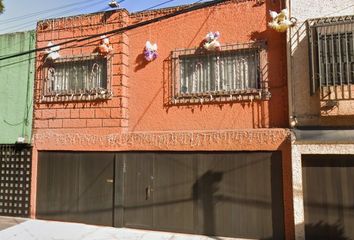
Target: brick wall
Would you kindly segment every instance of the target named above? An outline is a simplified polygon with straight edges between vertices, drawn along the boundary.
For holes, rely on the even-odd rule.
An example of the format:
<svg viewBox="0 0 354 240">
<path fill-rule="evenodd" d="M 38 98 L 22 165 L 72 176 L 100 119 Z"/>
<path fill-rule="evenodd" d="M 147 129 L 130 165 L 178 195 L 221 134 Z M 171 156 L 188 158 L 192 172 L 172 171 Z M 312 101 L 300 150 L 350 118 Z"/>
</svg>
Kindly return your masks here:
<svg viewBox="0 0 354 240">
<path fill-rule="evenodd" d="M 142 131 L 170 131 L 271 128 L 287 127 L 287 101 L 285 36 L 267 28 L 268 10 L 279 10 L 281 6 L 280 1 L 251 1 L 233 1 L 213 7 L 198 10 L 109 37 L 113 47 L 111 87 L 114 96 L 108 100 L 84 101 L 42 102 L 41 95 L 43 83 L 43 51 L 37 54 L 37 69 L 35 85 L 34 134 L 38 135 L 52 132 L 63 134 L 71 133 L 80 134 L 88 133 L 99 136 L 111 133 Z M 244 43 L 260 40 L 267 40 L 267 78 L 272 96 L 270 100 L 263 101 L 220 103 L 200 105 L 164 106 L 164 98 L 166 94 L 165 63 L 174 49 L 197 47 L 208 31 L 221 31 L 221 44 Z M 126 10 L 121 10 L 40 21 L 37 27 L 37 47 L 46 47 L 49 41 L 57 43 L 98 34 L 176 11 L 183 7 L 129 14 Z M 61 47 L 60 53 L 63 57 L 93 53 L 100 41 L 99 37 L 93 39 L 70 43 Z M 139 63 L 146 40 L 159 43 L 159 58 L 151 63 Z M 80 149 L 79 145 L 74 149 Z"/>
<path fill-rule="evenodd" d="M 113 95 L 110 99 L 81 102 L 72 102 L 65 100 L 61 102 L 43 102 L 41 97 L 43 82 L 43 52 L 37 53 L 37 69 L 35 89 L 34 124 L 35 133 L 42 129 L 57 129 L 114 128 L 114 131 L 125 131 L 128 126 L 128 95 L 129 43 L 127 35 L 123 33 L 108 37 L 114 50 L 111 57 L 112 61 L 111 88 Z M 126 11 L 114 11 L 111 12 L 78 16 L 52 20 L 45 20 L 38 23 L 37 32 L 37 47 L 43 47 L 47 46 L 48 42 L 59 43 L 74 39 L 78 39 L 92 35 L 101 33 L 126 26 L 129 20 L 128 15 Z M 100 37 L 81 42 L 68 44 L 61 47 L 60 54 L 63 57 L 68 57 L 93 54 L 100 42 Z"/>
</svg>

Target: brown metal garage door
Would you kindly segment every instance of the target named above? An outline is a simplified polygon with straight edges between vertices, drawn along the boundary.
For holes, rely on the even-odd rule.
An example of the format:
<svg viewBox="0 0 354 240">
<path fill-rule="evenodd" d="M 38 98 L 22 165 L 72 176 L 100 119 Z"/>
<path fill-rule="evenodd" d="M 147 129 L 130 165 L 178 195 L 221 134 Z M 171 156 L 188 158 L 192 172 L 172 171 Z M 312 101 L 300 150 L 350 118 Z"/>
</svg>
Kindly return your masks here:
<svg viewBox="0 0 354 240">
<path fill-rule="evenodd" d="M 234 152 L 204 153 L 130 153 L 122 154 L 119 158 L 125 158 L 124 211 L 124 225 L 128 227 L 195 233 L 216 236 L 236 237 L 254 239 L 284 239 L 281 154 L 277 152 L 258 152 L 238 153 Z"/>
<path fill-rule="evenodd" d="M 37 202 L 37 218 L 44 219 L 79 222 L 91 224 L 106 225 L 112 226 L 113 214 L 113 176 L 114 154 L 106 153 L 91 153 L 69 152 L 39 152 L 38 177 Z"/>
<path fill-rule="evenodd" d="M 37 217 L 47 219 L 129 227 L 230 237 L 254 239 L 284 239 L 284 226 L 281 152 L 147 152 L 111 153 L 57 152 L 39 152 L 37 204 Z"/>
<path fill-rule="evenodd" d="M 303 163 L 303 177 L 304 199 L 305 221 L 305 229 L 306 239 L 354 239 L 354 155 L 305 155 L 302 157 Z"/>
</svg>

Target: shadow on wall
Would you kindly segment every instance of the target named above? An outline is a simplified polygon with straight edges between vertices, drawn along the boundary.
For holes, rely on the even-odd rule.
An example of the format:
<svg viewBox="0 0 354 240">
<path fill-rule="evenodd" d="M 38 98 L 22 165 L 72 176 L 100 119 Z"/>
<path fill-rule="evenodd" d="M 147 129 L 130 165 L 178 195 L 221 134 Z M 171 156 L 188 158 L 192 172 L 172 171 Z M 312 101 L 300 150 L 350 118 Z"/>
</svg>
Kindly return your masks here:
<svg viewBox="0 0 354 240">
<path fill-rule="evenodd" d="M 350 240 L 351 238 L 346 237 L 345 234 L 342 224 L 339 222 L 336 223 L 331 225 L 332 224 L 325 223 L 321 221 L 315 224 L 306 224 L 305 227 L 305 239 L 316 240 Z M 271 240 L 274 238 L 270 237 L 268 238 L 264 238 L 260 240 Z"/>
<path fill-rule="evenodd" d="M 145 49 L 143 49 L 140 54 L 136 57 L 135 61 L 136 67 L 135 65 L 134 71 L 136 72 L 146 67 L 149 62 L 145 59 L 144 50 Z"/>
<path fill-rule="evenodd" d="M 289 113 L 296 116 L 300 126 L 302 125 L 325 126 L 334 126 L 340 124 L 342 126 L 353 126 L 354 116 L 346 115 L 348 116 L 337 116 L 337 115 L 321 117 L 321 112 L 328 114 L 335 110 L 338 111 L 340 99 L 328 100 L 321 105 L 321 97 L 319 88 L 311 97 L 310 92 L 310 60 L 309 41 L 306 22 L 297 26 L 297 29 L 293 28 L 291 30 L 291 35 L 288 44 L 290 45 L 291 61 L 290 63 L 291 67 L 290 74 L 292 81 L 289 94 L 293 100 L 292 107 L 294 111 Z"/>
<path fill-rule="evenodd" d="M 305 231 L 306 239 L 317 240 L 326 240 L 326 239 L 330 240 L 334 239 L 339 240 L 347 240 L 351 239 L 347 237 L 345 235 L 344 229 L 342 225 L 339 221 L 337 223 L 330 225 L 332 224 L 325 223 L 321 221 L 315 224 L 306 224 L 305 227 Z"/>
<path fill-rule="evenodd" d="M 253 41 L 266 39 L 267 43 L 267 50 L 266 69 L 261 69 L 262 73 L 269 87 L 271 97 L 264 108 L 265 108 L 268 113 L 269 117 L 267 120 L 269 127 L 288 127 L 288 106 L 287 83 L 287 73 L 286 40 L 286 33 L 279 33 L 269 28 L 268 24 L 271 20 L 269 12 L 270 10 L 278 12 L 285 7 L 282 1 L 278 1 L 268 0 L 266 4 L 266 16 L 262 22 L 262 26 L 265 26 L 265 30 L 261 32 L 253 32 L 250 37 Z"/>
<path fill-rule="evenodd" d="M 289 113 L 292 115 L 314 115 L 318 116 L 320 112 L 319 105 L 319 94 L 315 94 L 314 96 L 310 96 L 310 84 L 309 75 L 310 77 L 309 61 L 308 40 L 306 23 L 301 23 L 303 24 L 299 25 L 296 31 L 292 31 L 289 42 L 291 55 L 291 63 L 290 61 L 291 68 L 290 72 L 292 80 L 291 88 L 291 92 L 289 93 L 294 101 L 293 105 L 293 109 L 294 113 Z"/>
<path fill-rule="evenodd" d="M 223 172 L 217 171 L 213 171 L 209 170 L 200 177 L 194 184 L 192 189 L 193 193 L 193 199 L 196 201 L 200 201 L 201 206 L 203 214 L 203 234 L 210 236 L 215 236 L 216 232 L 215 231 L 215 211 L 214 207 L 215 203 L 215 199 L 218 196 L 214 196 L 218 189 L 218 185 L 222 180 L 223 176 Z"/>
</svg>

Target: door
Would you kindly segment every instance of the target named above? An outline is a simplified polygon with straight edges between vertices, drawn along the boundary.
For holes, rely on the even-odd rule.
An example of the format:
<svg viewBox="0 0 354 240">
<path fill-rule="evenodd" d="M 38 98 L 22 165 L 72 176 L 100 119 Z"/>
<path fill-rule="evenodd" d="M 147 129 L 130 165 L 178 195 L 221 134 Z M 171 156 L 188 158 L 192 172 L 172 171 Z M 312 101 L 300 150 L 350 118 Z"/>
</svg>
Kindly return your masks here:
<svg viewBox="0 0 354 240">
<path fill-rule="evenodd" d="M 284 239 L 284 228 L 282 178 L 281 152 L 207 152 L 203 153 L 183 152 L 161 152 L 151 153 L 141 152 L 125 154 L 124 213 L 124 225 L 128 227 L 201 234 L 215 236 L 235 237 L 253 239 Z"/>
<path fill-rule="evenodd" d="M 198 178 L 196 184 L 196 192 L 198 200 L 198 227 L 197 232 L 205 235 L 214 236 L 220 236 L 253 239 L 284 239 L 283 209 L 282 196 L 281 154 L 276 152 L 274 153 L 270 152 L 228 153 L 202 153 L 198 154 Z"/>
<path fill-rule="evenodd" d="M 306 239 L 354 239 L 354 159 L 354 155 L 303 155 L 302 159 L 303 173 L 304 206 L 305 218 L 305 231 Z"/>
<path fill-rule="evenodd" d="M 38 173 L 37 208 L 37 218 L 44 219 L 86 223 L 100 225 L 112 226 L 113 214 L 113 172 L 114 154 L 106 153 L 57 152 L 39 152 Z"/>
<path fill-rule="evenodd" d="M 197 161 L 193 161 L 193 155 L 186 153 L 127 153 L 122 156 L 125 160 L 124 207 L 124 226 L 131 227 L 171 231 L 190 232 L 194 232 L 194 200 L 192 196 L 192 187 L 195 181 L 196 171 L 195 165 Z"/>
<path fill-rule="evenodd" d="M 156 153 L 154 161 L 153 172 L 154 170 L 153 179 L 153 228 L 163 230 L 181 232 L 194 232 L 195 228 L 195 218 L 196 214 L 195 207 L 195 200 L 193 197 L 193 188 L 196 178 L 196 165 L 197 167 L 196 155 L 188 153 Z"/>
<path fill-rule="evenodd" d="M 37 192 L 37 199 L 36 212 L 37 218 L 43 219 L 63 221 L 78 221 L 77 214 L 78 209 L 77 198 L 77 193 L 79 189 L 77 178 L 79 172 L 78 169 L 79 154 L 72 154 L 61 152 L 39 152 L 38 159 L 39 159 L 38 163 Z"/>
<path fill-rule="evenodd" d="M 143 228 L 151 229 L 153 225 L 152 220 L 153 212 L 153 162 L 155 155 L 154 153 L 126 153 L 120 156 L 126 158 L 125 164 L 124 201 L 124 225 L 128 227 Z"/>
<path fill-rule="evenodd" d="M 113 204 L 113 189 L 114 185 L 113 176 L 113 167 L 114 163 L 113 154 L 107 153 L 80 153 L 78 182 L 79 186 L 78 195 L 78 210 L 79 222 L 98 225 L 112 226 L 112 222 L 113 214 L 112 210 Z"/>
</svg>

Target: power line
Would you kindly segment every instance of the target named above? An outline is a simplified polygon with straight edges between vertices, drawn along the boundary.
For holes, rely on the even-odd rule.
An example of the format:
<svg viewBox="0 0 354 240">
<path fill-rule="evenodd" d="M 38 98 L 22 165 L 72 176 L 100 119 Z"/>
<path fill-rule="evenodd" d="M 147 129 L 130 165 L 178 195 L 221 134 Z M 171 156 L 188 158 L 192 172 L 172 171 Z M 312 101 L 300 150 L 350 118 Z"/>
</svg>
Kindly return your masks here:
<svg viewBox="0 0 354 240">
<path fill-rule="evenodd" d="M 97 0 L 93 2 L 95 3 L 90 2 L 89 4 L 83 5 L 79 7 L 70 9 L 57 13 L 53 15 L 47 15 L 43 18 L 47 19 L 50 18 L 54 18 L 73 12 L 80 10 L 86 9 L 94 6 L 100 4 L 104 0 Z M 32 26 L 34 23 L 35 22 L 30 22 L 26 24 L 18 24 L 7 27 L 2 29 L 3 31 L 6 30 L 10 29 L 14 31 L 18 31 L 25 28 Z"/>
<path fill-rule="evenodd" d="M 141 11 L 145 11 L 150 10 L 163 5 L 173 1 L 176 1 L 174 0 L 169 0 L 164 2 L 163 2 L 159 4 L 155 5 L 144 10 Z"/>
<path fill-rule="evenodd" d="M 69 4 L 54 8 L 38 11 L 39 12 L 30 13 L 20 16 L 10 18 L 2 20 L 0 20 L 0 25 L 11 22 L 18 21 L 18 19 L 22 19 L 20 20 L 26 19 L 31 17 L 40 15 L 44 13 L 53 12 L 51 11 L 56 11 L 67 8 L 73 6 L 79 5 L 85 3 L 87 3 L 87 1 L 83 1 L 81 2 Z"/>
<path fill-rule="evenodd" d="M 66 44 L 82 42 L 88 40 L 95 38 L 101 37 L 103 35 L 113 35 L 117 34 L 137 28 L 161 21 L 186 13 L 200 9 L 213 6 L 224 2 L 231 1 L 229 0 L 213 0 L 203 3 L 197 4 L 193 4 L 189 7 L 179 10 L 175 12 L 158 17 L 131 25 L 117 29 L 98 34 L 96 34 L 86 37 L 79 39 L 73 39 L 69 40 L 53 45 L 53 47 L 58 46 L 66 45 Z M 0 56 L 0 60 L 4 60 L 32 53 L 45 50 L 49 47 L 42 47 L 22 52 L 8 56 Z M 200 0 L 196 2 L 200 2 Z"/>
<path fill-rule="evenodd" d="M 18 31 L 22 29 L 23 29 L 23 27 L 31 26 L 32 24 L 33 23 L 29 23 L 29 24 L 22 25 L 24 24 L 12 26 L 8 28 L 4 28 L 6 29 L 10 29 L 14 32 Z M 24 39 L 13 43 L 13 45 L 17 45 L 27 41 L 29 40 L 29 37 L 28 37 Z M 64 12 L 65 13 L 64 14 L 78 10 L 82 9 L 86 9 L 88 7 L 86 6 L 87 7 L 82 8 L 82 7 L 78 9 L 79 8 L 72 9 L 68 11 Z M 67 7 L 70 6 L 74 5 L 78 5 L 80 3 L 74 3 L 76 4 L 71 4 L 60 7 L 57 9 L 62 9 Z M 58 13 L 52 16 L 48 16 L 51 18 L 54 18 L 63 14 L 63 12 L 59 13 Z M 121 0 L 117 3 L 121 3 L 127 1 L 125 0 Z M 6 49 L 6 47 L 2 48 L 0 48 L 0 51 L 4 49 Z M 16 28 L 16 26 L 21 26 L 20 28 Z M 99 4 L 101 1 L 103 0 L 99 0 Z M 87 6 L 89 7 L 91 7 L 91 5 Z M 42 11 L 45 12 L 45 11 L 46 10 Z M 6 54 L 9 55 L 11 54 Z M 81 2 L 80 4 L 82 4 Z M 94 5 L 96 5 L 95 3 Z M 110 8 L 109 6 L 108 8 Z M 38 11 L 37 13 L 39 13 Z M 1 26 L 1 22 L 0 24 Z"/>
</svg>

